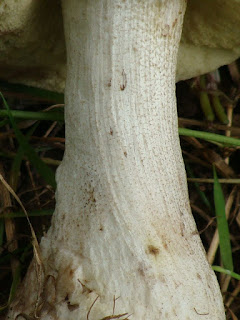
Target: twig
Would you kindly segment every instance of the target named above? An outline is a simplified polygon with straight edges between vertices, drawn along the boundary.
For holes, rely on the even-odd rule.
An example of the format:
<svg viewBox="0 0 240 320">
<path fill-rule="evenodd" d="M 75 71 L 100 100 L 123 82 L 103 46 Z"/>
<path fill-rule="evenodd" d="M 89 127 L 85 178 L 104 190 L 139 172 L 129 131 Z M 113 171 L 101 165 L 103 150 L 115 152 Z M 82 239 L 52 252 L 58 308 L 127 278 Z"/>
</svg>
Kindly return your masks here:
<svg viewBox="0 0 240 320">
<path fill-rule="evenodd" d="M 91 310 L 98 299 L 99 297 L 98 295 L 95 300 L 93 302 L 89 309 L 88 313 L 87 314 L 87 320 L 89 320 L 89 317 Z"/>
<path fill-rule="evenodd" d="M 125 314 L 114 315 L 108 316 L 101 319 L 99 320 L 108 320 L 115 319 L 119 319 L 125 316 L 128 316 L 128 313 L 123 313 Z M 123 320 L 127 320 L 128 318 L 129 317 L 122 319 Z"/>
<path fill-rule="evenodd" d="M 15 223 L 13 219 L 7 217 L 6 219 L 5 217 L 5 227 L 6 235 L 8 246 L 8 252 L 12 252 L 18 248 L 18 244 L 16 238 L 16 228 Z M 10 195 L 10 194 L 6 188 L 2 185 L 0 187 L 0 195 L 2 199 L 3 207 L 6 214 L 6 217 L 10 212 L 10 210 L 5 208 L 11 208 L 12 206 Z M 11 257 L 11 266 L 13 277 L 19 264 L 19 262 L 15 257 Z M 2 164 L 0 164 L 0 174 L 4 175 L 3 168 Z"/>
<path fill-rule="evenodd" d="M 187 181 L 190 182 L 207 183 L 214 183 L 214 179 L 210 178 L 187 178 Z M 240 184 L 240 179 L 218 179 L 219 183 L 232 184 Z"/>
</svg>

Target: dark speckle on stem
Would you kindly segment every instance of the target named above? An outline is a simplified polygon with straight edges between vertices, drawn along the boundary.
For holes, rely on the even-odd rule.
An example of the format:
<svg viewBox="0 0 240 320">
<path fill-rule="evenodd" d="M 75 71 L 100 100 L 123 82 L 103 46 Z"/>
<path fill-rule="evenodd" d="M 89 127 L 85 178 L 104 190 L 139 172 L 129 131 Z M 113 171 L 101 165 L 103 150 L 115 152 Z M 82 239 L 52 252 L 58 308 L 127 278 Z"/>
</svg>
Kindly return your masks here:
<svg viewBox="0 0 240 320">
<path fill-rule="evenodd" d="M 159 248 L 156 247 L 152 245 L 148 245 L 148 253 L 152 255 L 157 256 L 159 253 Z"/>
<path fill-rule="evenodd" d="M 124 91 L 127 85 L 127 79 L 125 71 L 123 69 L 122 74 L 122 84 L 120 86 L 121 91 Z"/>
</svg>

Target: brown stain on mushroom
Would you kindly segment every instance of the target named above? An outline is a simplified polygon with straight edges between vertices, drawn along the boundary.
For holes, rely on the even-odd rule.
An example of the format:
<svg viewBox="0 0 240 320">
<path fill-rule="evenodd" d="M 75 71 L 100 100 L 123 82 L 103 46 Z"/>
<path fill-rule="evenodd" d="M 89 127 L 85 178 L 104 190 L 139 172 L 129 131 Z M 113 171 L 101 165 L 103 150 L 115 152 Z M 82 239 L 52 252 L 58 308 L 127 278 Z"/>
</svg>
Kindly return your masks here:
<svg viewBox="0 0 240 320">
<path fill-rule="evenodd" d="M 161 31 L 161 35 L 164 37 L 166 37 L 170 36 L 170 26 L 167 24 L 165 24 L 162 29 Z"/>
<path fill-rule="evenodd" d="M 88 286 L 81 281 L 79 280 L 81 279 L 77 279 L 80 284 L 81 284 L 82 288 L 82 292 L 83 294 L 87 294 L 87 295 L 91 293 L 93 290 L 87 287 Z M 87 282 L 87 280 L 84 281 Z"/>
<path fill-rule="evenodd" d="M 125 150 L 124 155 L 127 159 L 127 152 Z"/>
<path fill-rule="evenodd" d="M 173 29 L 175 27 L 178 20 L 177 17 L 172 24 Z"/>
<path fill-rule="evenodd" d="M 88 188 L 86 191 L 86 193 L 87 199 L 86 199 L 84 208 L 86 208 L 88 206 L 93 207 L 91 206 L 95 206 L 96 200 L 95 196 L 95 192 L 94 187 L 93 188 L 90 184 Z"/>
<path fill-rule="evenodd" d="M 67 292 L 65 293 L 73 292 L 75 287 L 74 281 L 74 277 L 75 271 L 70 265 L 64 268 L 60 268 L 60 269 L 57 275 L 55 283 L 56 285 L 56 292 Z"/>
<path fill-rule="evenodd" d="M 201 280 L 202 280 L 202 278 L 200 274 L 198 272 L 197 274 L 197 278 Z"/>
<path fill-rule="evenodd" d="M 165 250 L 168 250 L 168 245 L 167 241 L 163 239 L 162 243 Z"/>
<path fill-rule="evenodd" d="M 185 232 L 185 226 L 181 221 L 180 226 L 180 232 L 182 237 L 184 237 L 184 232 L 185 234 L 184 230 Z"/>
<path fill-rule="evenodd" d="M 159 248 L 156 247 L 152 245 L 148 245 L 148 253 L 155 256 L 155 257 L 159 255 L 160 252 Z"/>
<path fill-rule="evenodd" d="M 96 200 L 94 194 L 94 188 L 91 188 L 93 189 L 89 191 L 89 202 L 94 202 L 92 203 L 96 202 Z"/>
<path fill-rule="evenodd" d="M 122 84 L 120 86 L 120 90 L 123 91 L 124 91 L 127 85 L 127 76 L 123 68 L 122 73 Z"/>
<path fill-rule="evenodd" d="M 194 312 L 195 311 L 197 315 L 204 316 L 209 315 L 209 312 L 204 312 L 202 313 L 198 312 L 196 308 L 194 308 Z"/>
<path fill-rule="evenodd" d="M 145 277 L 145 273 L 142 267 L 139 267 L 138 269 L 138 273 L 143 277 Z"/>
<path fill-rule="evenodd" d="M 68 309 L 70 312 L 74 311 L 79 308 L 79 304 L 71 304 L 69 301 L 67 304 Z"/>
</svg>

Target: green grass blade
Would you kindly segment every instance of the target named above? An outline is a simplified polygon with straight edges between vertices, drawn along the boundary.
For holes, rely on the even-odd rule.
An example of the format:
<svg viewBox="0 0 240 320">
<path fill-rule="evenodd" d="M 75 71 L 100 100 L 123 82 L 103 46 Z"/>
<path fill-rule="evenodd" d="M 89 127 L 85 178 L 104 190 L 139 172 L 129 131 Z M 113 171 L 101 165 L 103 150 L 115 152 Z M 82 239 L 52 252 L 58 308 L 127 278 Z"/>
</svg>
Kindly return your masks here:
<svg viewBox="0 0 240 320">
<path fill-rule="evenodd" d="M 217 116 L 219 120 L 220 121 L 224 124 L 228 124 L 229 122 L 229 121 L 225 112 L 224 108 L 221 103 L 219 97 L 220 96 L 215 95 L 213 96 L 212 97 L 212 101 L 213 107 Z"/>
<path fill-rule="evenodd" d="M 47 216 L 51 216 L 53 214 L 54 210 L 52 209 L 48 209 L 44 210 L 42 209 L 40 210 L 36 210 L 29 212 L 28 211 L 28 216 L 30 217 Z M 26 218 L 26 216 L 24 212 L 22 211 L 18 212 L 14 212 L 5 214 L 3 213 L 0 214 L 0 222 L 1 220 L 1 219 L 10 218 Z"/>
<path fill-rule="evenodd" d="M 217 221 L 218 230 L 219 238 L 220 252 L 223 265 L 224 268 L 233 271 L 233 265 L 232 254 L 228 224 L 226 217 L 225 210 L 225 202 L 221 186 L 218 180 L 218 179 L 215 167 L 213 167 L 214 181 L 214 198 L 215 210 Z"/>
<path fill-rule="evenodd" d="M 38 172 L 44 179 L 44 180 L 54 188 L 56 188 L 55 176 L 53 171 L 45 164 L 35 152 L 35 151 L 29 144 L 27 140 L 18 128 L 13 117 L 11 113 L 11 111 L 6 101 L 1 92 L 0 91 L 0 95 L 4 103 L 5 108 L 9 111 L 8 112 L 9 118 L 19 144 L 23 149 L 25 154 L 29 160 L 31 162 Z"/>
<path fill-rule="evenodd" d="M 223 273 L 224 274 L 229 275 L 234 278 L 238 280 L 240 280 L 240 274 L 238 274 L 230 270 L 223 268 L 219 266 L 212 266 L 212 269 L 217 272 Z"/>
<path fill-rule="evenodd" d="M 195 138 L 199 138 L 204 140 L 217 142 L 225 144 L 231 146 L 240 146 L 240 139 L 238 139 L 217 134 L 206 132 L 194 130 L 183 128 L 179 128 L 179 135 L 195 137 Z"/>
<path fill-rule="evenodd" d="M 0 305 L 0 312 L 4 311 L 4 309 L 5 311 L 7 307 L 8 309 L 8 304 L 4 304 L 6 305 Z"/>
<path fill-rule="evenodd" d="M 9 119 L 5 119 L 1 121 L 0 122 L 0 128 L 4 126 L 9 123 Z"/>
<path fill-rule="evenodd" d="M 215 117 L 215 116 L 212 109 L 208 95 L 208 94 L 206 91 L 206 82 L 205 75 L 201 75 L 203 76 L 200 76 L 200 85 L 202 90 L 200 92 L 200 105 L 203 112 L 207 121 L 213 121 Z"/>
<path fill-rule="evenodd" d="M 23 111 L 15 110 L 11 110 L 11 111 L 13 118 L 15 118 L 27 120 L 37 120 L 52 121 L 56 121 L 63 122 L 64 120 L 64 113 L 60 111 L 43 112 Z M 0 110 L 0 118 L 9 117 L 8 110 Z"/>
<path fill-rule="evenodd" d="M 19 263 L 14 273 L 14 274 L 11 287 L 8 300 L 8 305 L 12 302 L 15 296 L 17 288 L 20 282 L 21 278 L 21 264 Z"/>
<path fill-rule="evenodd" d="M 19 174 L 22 162 L 24 155 L 24 151 L 22 147 L 20 146 L 18 149 L 16 156 L 13 159 L 10 172 L 10 176 L 9 178 L 10 184 L 14 191 L 16 191 L 19 177 Z M 27 133 L 25 137 L 27 141 L 28 141 L 30 137 L 36 129 L 39 124 L 40 123 L 35 123 Z"/>
</svg>

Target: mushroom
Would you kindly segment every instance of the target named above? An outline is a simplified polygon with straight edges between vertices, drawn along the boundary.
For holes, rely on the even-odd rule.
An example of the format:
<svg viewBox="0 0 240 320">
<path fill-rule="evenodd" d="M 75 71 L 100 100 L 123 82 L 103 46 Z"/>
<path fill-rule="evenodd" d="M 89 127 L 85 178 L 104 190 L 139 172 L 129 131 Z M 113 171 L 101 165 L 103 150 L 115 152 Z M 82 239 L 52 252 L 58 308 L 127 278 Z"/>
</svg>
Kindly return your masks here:
<svg viewBox="0 0 240 320">
<path fill-rule="evenodd" d="M 67 76 L 65 93 L 66 149 L 63 161 L 57 172 L 57 204 L 50 229 L 41 242 L 41 252 L 42 268 L 37 268 L 34 260 L 9 312 L 8 319 L 26 319 L 30 316 L 46 320 L 55 319 L 81 320 L 92 319 L 136 319 L 141 320 L 152 319 L 197 319 L 216 320 L 225 319 L 223 303 L 217 280 L 207 261 L 191 212 L 189 204 L 185 172 L 179 143 L 175 94 L 177 56 L 186 4 L 184 0 L 141 1 L 109 0 L 83 1 L 77 0 L 62 0 L 67 58 Z M 183 50 L 196 50 L 189 42 L 193 40 L 205 53 L 200 54 L 203 58 L 218 51 L 221 56 L 215 64 L 214 68 L 227 60 L 228 62 L 238 56 L 237 50 L 216 47 L 212 49 L 201 48 L 207 45 L 204 39 L 200 41 L 183 30 Z M 191 72 L 179 71 L 178 79 L 188 77 L 207 70 L 198 70 L 198 64 Z M 188 5 L 198 16 L 197 1 L 192 1 Z M 192 25 L 195 15 L 187 14 L 186 26 Z M 201 4 L 205 10 L 210 3 L 206 1 Z M 184 70 L 182 59 L 177 70 Z M 217 8 L 221 9 L 220 1 L 215 1 Z"/>
<path fill-rule="evenodd" d="M 239 8 L 239 0 L 233 0 L 229 1 L 223 0 L 205 1 L 190 0 L 187 5 L 187 9 L 184 18 L 183 30 L 178 54 L 177 81 L 186 79 L 215 70 L 222 65 L 228 64 L 237 59 L 240 55 L 240 30 L 238 26 L 240 25 Z"/>
<path fill-rule="evenodd" d="M 57 91 L 63 91 L 65 86 L 66 66 L 65 47 L 63 27 L 61 7 L 61 2 L 58 0 L 45 1 L 23 0 L 19 1 L 11 0 L 4 0 L 0 2 L 0 78 L 10 81 L 39 87 Z"/>
</svg>

